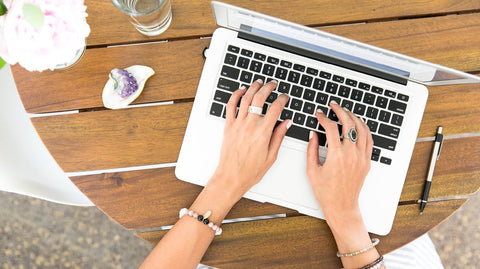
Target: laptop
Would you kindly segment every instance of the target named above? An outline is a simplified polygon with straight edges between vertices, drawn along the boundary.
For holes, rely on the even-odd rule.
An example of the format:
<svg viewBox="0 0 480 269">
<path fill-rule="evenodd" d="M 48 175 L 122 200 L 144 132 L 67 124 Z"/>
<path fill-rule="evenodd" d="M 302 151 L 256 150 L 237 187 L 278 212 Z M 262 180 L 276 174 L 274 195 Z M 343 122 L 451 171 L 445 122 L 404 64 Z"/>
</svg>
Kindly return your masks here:
<svg viewBox="0 0 480 269">
<path fill-rule="evenodd" d="M 278 120 L 293 119 L 293 124 L 282 143 L 277 160 L 261 181 L 243 196 L 256 201 L 270 203 L 296 210 L 300 213 L 319 218 L 325 218 L 315 198 L 306 174 L 306 154 L 309 130 L 316 131 L 320 139 L 319 156 L 323 163 L 328 148 L 324 131 L 315 118 L 314 111 L 321 108 L 329 118 L 338 122 L 337 117 L 329 107 L 329 103 L 332 99 L 365 120 L 371 131 L 374 143 L 370 169 L 359 197 L 360 209 L 368 231 L 380 235 L 387 235 L 391 229 L 414 147 L 429 92 L 424 85 L 441 85 L 480 82 L 478 77 L 458 71 L 283 20 L 213 0 L 212 5 L 217 25 L 221 27 L 215 30 L 206 54 L 206 59 L 178 160 L 175 172 L 178 179 L 195 184 L 205 186 L 217 167 L 223 136 L 226 103 L 233 92 L 243 85 L 248 86 L 259 78 L 265 82 L 276 80 L 280 83 L 264 104 L 264 113 L 279 94 L 284 93 L 289 95 L 290 99 Z"/>
</svg>

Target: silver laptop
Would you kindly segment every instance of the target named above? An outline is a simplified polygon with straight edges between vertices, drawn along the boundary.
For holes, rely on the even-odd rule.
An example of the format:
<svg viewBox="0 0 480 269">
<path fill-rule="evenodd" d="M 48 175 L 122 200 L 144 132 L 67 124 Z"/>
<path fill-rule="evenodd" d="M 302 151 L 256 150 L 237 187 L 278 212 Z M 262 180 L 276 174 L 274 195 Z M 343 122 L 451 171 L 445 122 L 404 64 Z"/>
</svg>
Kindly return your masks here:
<svg viewBox="0 0 480 269">
<path fill-rule="evenodd" d="M 480 82 L 478 77 L 300 25 L 230 5 L 213 1 L 212 5 L 217 25 L 222 26 L 214 32 L 188 124 L 175 172 L 180 180 L 204 186 L 213 174 L 218 163 L 223 134 L 226 103 L 233 92 L 243 85 L 247 86 L 260 77 L 263 81 L 278 80 L 279 86 L 268 98 L 263 110 L 280 94 L 287 93 L 290 99 L 279 120 L 292 119 L 294 123 L 283 142 L 277 160 L 262 180 L 243 196 L 261 202 L 268 202 L 296 210 L 301 213 L 315 217 L 324 218 L 322 211 L 315 198 L 306 175 L 306 153 L 309 130 L 316 131 L 320 139 L 319 155 L 323 161 L 327 151 L 325 132 L 315 119 L 314 111 L 321 108 L 330 119 L 339 121 L 328 105 L 332 99 L 365 120 L 371 130 L 375 142 L 370 169 L 359 197 L 361 212 L 369 232 L 385 236 L 391 229 L 428 96 L 426 85 L 441 85 Z"/>
</svg>

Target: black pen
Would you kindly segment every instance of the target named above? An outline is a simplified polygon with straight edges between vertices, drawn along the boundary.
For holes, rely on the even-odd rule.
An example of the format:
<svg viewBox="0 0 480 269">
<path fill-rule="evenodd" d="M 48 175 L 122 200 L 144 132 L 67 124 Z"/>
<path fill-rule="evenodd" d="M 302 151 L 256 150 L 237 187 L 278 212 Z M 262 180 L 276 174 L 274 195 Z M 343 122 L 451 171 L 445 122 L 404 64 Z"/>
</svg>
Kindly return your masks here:
<svg viewBox="0 0 480 269">
<path fill-rule="evenodd" d="M 432 179 L 437 159 L 438 160 L 439 159 L 442 146 L 443 142 L 442 126 L 439 126 L 435 137 L 435 141 L 428 172 L 427 180 L 426 181 L 422 198 L 420 205 L 420 214 L 422 214 L 428 200 L 428 197 Z"/>
</svg>

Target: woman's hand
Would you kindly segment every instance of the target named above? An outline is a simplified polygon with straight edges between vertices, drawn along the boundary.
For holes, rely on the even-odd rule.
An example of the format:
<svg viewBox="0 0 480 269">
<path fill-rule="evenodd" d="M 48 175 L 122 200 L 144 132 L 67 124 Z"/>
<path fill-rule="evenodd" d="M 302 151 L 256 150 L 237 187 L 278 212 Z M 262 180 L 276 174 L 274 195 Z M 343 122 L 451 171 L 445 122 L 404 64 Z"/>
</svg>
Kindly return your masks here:
<svg viewBox="0 0 480 269">
<path fill-rule="evenodd" d="M 236 203 L 251 187 L 258 183 L 275 161 L 282 141 L 288 128 L 291 124 L 291 120 L 287 120 L 283 122 L 274 130 L 275 125 L 284 107 L 288 100 L 288 96 L 283 94 L 279 96 L 270 106 L 265 116 L 258 115 L 253 113 L 248 113 L 249 106 L 254 106 L 262 108 L 268 96 L 277 86 L 277 82 L 272 81 L 264 85 L 261 81 L 255 81 L 248 90 L 244 89 L 239 89 L 233 93 L 226 107 L 226 121 L 219 165 L 216 170 L 214 175 L 207 185 L 206 188 L 214 184 L 220 184 L 225 191 L 229 191 Z M 236 115 L 237 104 L 241 100 L 238 115 Z"/>
<path fill-rule="evenodd" d="M 320 164 L 318 156 L 318 139 L 316 135 L 311 136 L 309 143 L 307 155 L 307 173 L 317 199 L 328 222 L 334 217 L 342 217 L 342 215 L 359 214 L 358 197 L 366 176 L 370 168 L 370 161 L 373 145 L 373 141 L 368 126 L 361 120 L 352 113 L 342 108 L 333 101 L 330 105 L 342 124 L 342 133 L 345 134 L 349 132 L 350 128 L 355 128 L 358 137 L 356 143 L 345 137 L 340 141 L 337 123 L 330 120 L 322 112 L 317 112 L 316 115 L 319 123 L 325 128 L 328 145 L 328 151 L 324 165 Z"/>
</svg>

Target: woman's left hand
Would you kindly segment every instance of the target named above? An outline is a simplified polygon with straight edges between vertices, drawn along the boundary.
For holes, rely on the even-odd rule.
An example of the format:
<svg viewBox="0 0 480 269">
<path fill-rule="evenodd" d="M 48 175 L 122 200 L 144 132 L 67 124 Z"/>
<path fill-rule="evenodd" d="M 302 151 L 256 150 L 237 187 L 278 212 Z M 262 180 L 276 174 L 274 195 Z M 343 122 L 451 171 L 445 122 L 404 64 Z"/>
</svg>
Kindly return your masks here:
<svg viewBox="0 0 480 269">
<path fill-rule="evenodd" d="M 283 94 L 279 96 L 270 106 L 264 117 L 260 115 L 248 112 L 249 105 L 262 108 L 267 98 L 270 94 L 277 86 L 277 82 L 273 81 L 269 82 L 264 85 L 261 81 L 255 81 L 248 90 L 241 88 L 233 93 L 226 107 L 226 121 L 219 165 L 216 170 L 214 175 L 206 187 L 212 184 L 220 184 L 225 191 L 230 192 L 229 194 L 236 202 L 253 186 L 259 182 L 275 161 L 282 141 L 288 129 L 291 125 L 291 120 L 286 120 L 280 124 L 274 129 L 276 123 L 289 97 Z M 236 114 L 237 103 L 241 100 L 237 116 Z"/>
</svg>

